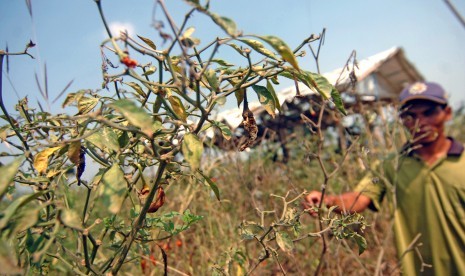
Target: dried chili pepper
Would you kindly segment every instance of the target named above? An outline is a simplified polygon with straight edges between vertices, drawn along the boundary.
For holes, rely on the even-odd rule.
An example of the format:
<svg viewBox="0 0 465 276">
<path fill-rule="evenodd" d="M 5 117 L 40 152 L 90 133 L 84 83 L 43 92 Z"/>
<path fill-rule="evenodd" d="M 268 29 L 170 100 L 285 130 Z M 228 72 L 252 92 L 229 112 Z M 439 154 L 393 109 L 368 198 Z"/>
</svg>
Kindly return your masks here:
<svg viewBox="0 0 465 276">
<path fill-rule="evenodd" d="M 81 183 L 81 177 L 85 169 L 86 164 L 85 163 L 85 149 L 82 145 L 80 149 L 79 159 L 77 167 L 76 177 L 78 182 L 77 183 L 79 186 Z"/>
<path fill-rule="evenodd" d="M 157 195 L 156 200 L 151 203 L 147 212 L 150 213 L 155 213 L 158 209 L 164 205 L 165 201 L 165 194 L 163 188 L 160 186 L 157 190 Z"/>
</svg>

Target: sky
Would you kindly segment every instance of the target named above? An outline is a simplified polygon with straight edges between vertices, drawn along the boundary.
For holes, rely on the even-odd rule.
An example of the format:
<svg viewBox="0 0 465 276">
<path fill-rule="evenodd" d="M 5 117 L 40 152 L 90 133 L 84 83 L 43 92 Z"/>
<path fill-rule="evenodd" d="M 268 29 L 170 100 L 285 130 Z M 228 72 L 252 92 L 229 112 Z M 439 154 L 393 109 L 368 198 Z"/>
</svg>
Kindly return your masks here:
<svg viewBox="0 0 465 276">
<path fill-rule="evenodd" d="M 397 46 L 402 47 L 407 58 L 427 80 L 441 83 L 450 95 L 452 106 L 458 106 L 465 98 L 465 89 L 463 83 L 465 75 L 465 29 L 442 0 L 391 0 L 387 1 L 367 0 L 336 1 L 306 0 L 210 0 L 210 10 L 235 21 L 239 29 L 248 34 L 279 36 L 293 49 L 312 34 L 320 34 L 325 27 L 326 35 L 319 61 L 321 74 L 343 66 L 354 49 L 358 59 L 362 59 Z M 60 113 L 64 96 L 52 103 L 69 82 L 73 81 L 67 92 L 73 92 L 83 89 L 100 89 L 102 82 L 100 45 L 107 37 L 94 0 L 65 1 L 61 0 L 32 1 L 32 18 L 27 8 L 26 0 L 0 0 L 0 49 L 5 50 L 7 44 L 10 52 L 20 52 L 31 39 L 37 46 L 29 50 L 35 59 L 25 56 L 10 56 L 8 74 L 4 63 L 3 95 L 8 111 L 14 114 L 14 106 L 18 100 L 27 96 L 32 106 L 39 101 L 44 108 Z M 151 24 L 153 18 L 163 18 L 159 5 L 155 10 L 155 0 L 102 0 L 104 13 L 112 28 L 126 28 L 130 35 L 137 34 L 151 39 L 161 48 L 166 47 Z M 195 12 L 187 25 L 196 27 L 194 36 L 199 38 L 202 45 L 226 35 L 205 16 Z M 189 6 L 180 0 L 165 0 L 172 18 L 180 25 Z M 40 93 L 36 81 L 36 75 L 43 86 L 46 64 L 49 99 L 48 105 Z M 315 63 L 309 53 L 299 61 L 300 66 L 311 71 L 316 71 Z M 453 0 L 452 2 L 461 14 L 465 16 L 465 1 Z"/>
</svg>

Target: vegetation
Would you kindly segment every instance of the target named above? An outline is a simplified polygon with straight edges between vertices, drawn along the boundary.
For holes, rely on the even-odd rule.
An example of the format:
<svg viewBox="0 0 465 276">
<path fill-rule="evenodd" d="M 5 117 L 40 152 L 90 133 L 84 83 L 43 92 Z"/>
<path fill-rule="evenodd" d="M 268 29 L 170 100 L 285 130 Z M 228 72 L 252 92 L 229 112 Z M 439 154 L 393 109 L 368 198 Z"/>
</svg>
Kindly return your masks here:
<svg viewBox="0 0 465 276">
<path fill-rule="evenodd" d="M 232 20 L 218 15 L 196 1 L 186 1 L 193 7 L 179 27 L 172 21 L 163 1 L 156 2 L 166 16 L 169 31 L 161 27 L 157 30 L 172 43 L 160 50 L 152 40 L 141 35 L 135 38 L 122 33 L 117 36 L 107 28 L 109 38 L 101 43 L 103 83 L 101 90 L 81 90 L 67 95 L 62 107 L 77 107 L 77 114 L 53 114 L 29 106 L 26 97 L 16 105 L 16 114 L 10 114 L 4 105 L 0 82 L 0 103 L 4 124 L 0 130 L 0 139 L 15 149 L 1 154 L 0 205 L 0 274 L 111 274 L 152 275 L 170 272 L 183 275 L 318 274 L 353 274 L 397 273 L 397 265 L 391 243 L 389 213 L 340 215 L 321 206 L 318 219 L 311 218 L 301 207 L 302 196 L 310 189 L 337 192 L 347 190 L 361 177 L 367 164 L 399 146 L 394 139 L 401 131 L 396 122 L 377 121 L 385 140 L 378 145 L 369 130 L 358 137 L 349 137 L 352 146 L 338 154 L 332 145 L 325 145 L 325 134 L 320 122 L 307 121 L 313 132 L 290 141 L 291 160 L 285 164 L 273 162 L 270 154 L 280 147 L 270 142 L 255 145 L 257 127 L 247 100 L 248 93 L 255 93 L 271 116 L 281 109 L 272 85 L 282 77 L 302 82 L 320 94 L 319 110 L 337 109 L 341 115 L 346 113 L 337 90 L 322 75 L 300 69 L 298 62 L 302 47 L 319 41 L 320 36 L 312 35 L 293 51 L 278 37 L 249 35 L 238 32 Z M 249 132 L 241 149 L 252 148 L 248 153 L 224 152 L 214 147 L 214 142 L 205 134 L 211 129 L 228 140 L 232 130 L 209 115 L 232 94 L 243 107 L 244 127 Z M 186 27 L 191 13 L 200 13 L 211 18 L 212 22 L 224 30 L 227 35 L 203 46 L 193 35 L 194 29 Z M 218 48 L 233 49 L 246 65 L 240 65 L 221 59 Z M 7 56 L 29 54 L 27 50 L 35 45 L 31 41 L 23 52 L 0 51 L 0 67 Z M 47 100 L 48 95 L 45 84 L 38 88 Z M 106 27 L 100 0 L 95 0 Z M 453 123 L 463 126 L 463 116 Z M 21 192 L 20 187 L 29 187 L 28 193 Z"/>
</svg>

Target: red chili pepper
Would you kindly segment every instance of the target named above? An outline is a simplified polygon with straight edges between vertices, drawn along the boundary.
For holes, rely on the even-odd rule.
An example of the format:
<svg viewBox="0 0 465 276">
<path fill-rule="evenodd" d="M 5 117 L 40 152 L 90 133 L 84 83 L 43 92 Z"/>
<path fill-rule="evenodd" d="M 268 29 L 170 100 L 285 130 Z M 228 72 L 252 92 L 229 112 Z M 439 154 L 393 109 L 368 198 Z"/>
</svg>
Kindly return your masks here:
<svg viewBox="0 0 465 276">
<path fill-rule="evenodd" d="M 127 67 L 134 68 L 138 65 L 137 61 L 130 58 L 128 57 L 130 56 L 126 56 L 121 59 L 121 62 L 127 66 Z"/>
</svg>

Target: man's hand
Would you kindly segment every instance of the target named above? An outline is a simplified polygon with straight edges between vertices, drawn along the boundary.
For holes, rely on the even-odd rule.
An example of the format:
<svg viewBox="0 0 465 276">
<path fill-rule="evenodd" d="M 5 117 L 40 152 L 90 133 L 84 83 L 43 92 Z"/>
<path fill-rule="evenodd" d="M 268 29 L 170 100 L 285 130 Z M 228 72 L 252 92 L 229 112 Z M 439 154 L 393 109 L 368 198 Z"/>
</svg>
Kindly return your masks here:
<svg viewBox="0 0 465 276">
<path fill-rule="evenodd" d="M 317 209 L 320 205 L 322 193 L 319 191 L 310 191 L 304 198 L 305 201 L 302 204 L 304 208 L 310 215 L 314 217 L 318 216 L 318 212 Z"/>
</svg>

